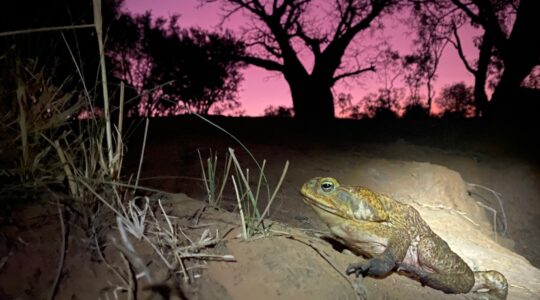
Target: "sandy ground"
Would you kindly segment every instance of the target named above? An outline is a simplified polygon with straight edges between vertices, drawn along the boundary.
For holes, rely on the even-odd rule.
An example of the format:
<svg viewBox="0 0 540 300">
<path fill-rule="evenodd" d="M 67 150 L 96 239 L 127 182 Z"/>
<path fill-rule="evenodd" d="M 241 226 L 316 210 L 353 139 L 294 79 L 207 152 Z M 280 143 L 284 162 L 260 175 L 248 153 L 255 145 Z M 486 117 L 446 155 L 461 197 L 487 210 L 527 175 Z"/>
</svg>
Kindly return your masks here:
<svg viewBox="0 0 540 300">
<path fill-rule="evenodd" d="M 167 211 L 190 238 L 195 240 L 206 229 L 220 233 L 224 240 L 204 252 L 234 255 L 236 262 L 192 260 L 194 278 L 189 284 L 180 285 L 179 299 L 473 299 L 476 295 L 446 295 L 399 274 L 394 274 L 381 279 L 370 278 L 358 279 L 343 274 L 347 265 L 362 259 L 320 237 L 328 231 L 311 209 L 304 204 L 297 191 L 304 181 L 316 176 L 332 176 L 349 185 L 362 185 L 416 207 L 427 222 L 474 270 L 496 269 L 505 275 L 510 283 L 509 299 L 540 299 L 540 225 L 540 182 L 537 153 L 538 147 L 528 142 L 524 133 L 513 134 L 511 130 L 490 130 L 475 124 L 398 124 L 390 125 L 341 123 L 330 128 L 308 127 L 281 121 L 216 119 L 218 123 L 240 139 L 258 160 L 267 159 L 266 174 L 271 187 L 275 186 L 285 162 L 290 161 L 289 171 L 272 209 L 269 222 L 270 236 L 250 241 L 239 239 L 239 218 L 232 189 L 225 190 L 224 210 L 205 209 L 194 227 L 192 216 L 200 211 L 206 198 L 196 149 L 200 149 L 205 157 L 211 148 L 222 158 L 229 147 L 233 148 L 244 166 L 255 171 L 255 166 L 236 141 L 220 131 L 197 120 L 154 120 L 151 125 L 142 173 L 144 185 L 173 193 L 163 198 Z M 0 237 L 0 299 L 46 299 L 57 270 L 61 238 L 56 211 L 52 206 L 28 208 L 14 215 L 12 225 L 4 225 Z M 57 299 L 111 299 L 115 288 L 123 284 L 84 239 L 84 233 L 75 228 L 69 234 L 69 244 Z M 136 243 L 137 250 L 159 281 L 170 287 L 172 281 L 151 248 L 143 243 Z M 139 156 L 141 136 L 136 133 L 129 144 L 126 173 L 134 170 Z M 102 247 L 109 264 L 127 274 L 124 262 L 109 242 Z M 143 282 L 138 287 L 140 299 L 154 299 Z M 501 203 L 485 187 L 498 192 Z M 127 293 L 118 292 L 122 299 Z"/>
</svg>

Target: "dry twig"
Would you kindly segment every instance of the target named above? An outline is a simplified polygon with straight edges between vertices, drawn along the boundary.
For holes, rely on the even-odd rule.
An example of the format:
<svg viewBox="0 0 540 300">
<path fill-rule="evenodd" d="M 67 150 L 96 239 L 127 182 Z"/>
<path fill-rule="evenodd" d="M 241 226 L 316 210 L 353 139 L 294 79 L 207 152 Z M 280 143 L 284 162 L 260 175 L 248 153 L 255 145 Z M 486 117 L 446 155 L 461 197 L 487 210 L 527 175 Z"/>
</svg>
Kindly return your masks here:
<svg viewBox="0 0 540 300">
<path fill-rule="evenodd" d="M 63 267 L 64 263 L 66 246 L 66 231 L 63 216 L 63 212 L 59 202 L 57 198 L 57 204 L 58 212 L 60 223 L 61 228 L 62 240 L 60 252 L 60 259 L 55 280 L 52 287 L 49 298 L 51 300 L 53 300 L 56 294 L 56 293 L 62 272 Z"/>
<path fill-rule="evenodd" d="M 270 231 L 278 236 L 282 236 L 288 239 L 296 241 L 307 246 L 311 248 L 329 264 L 341 277 L 345 279 L 352 289 L 354 294 L 358 297 L 360 297 L 357 292 L 354 281 L 351 281 L 349 277 L 348 277 L 333 263 L 325 252 L 314 245 L 311 241 L 297 235 L 290 233 L 291 232 L 278 231 L 270 229 Z"/>
<path fill-rule="evenodd" d="M 480 188 L 485 190 L 488 191 L 494 195 L 498 202 L 501 210 L 503 224 L 503 228 L 501 231 L 501 235 L 506 235 L 507 229 L 507 220 L 505 211 L 503 206 L 503 202 L 501 198 L 502 194 L 492 189 L 482 185 L 471 183 L 467 183 L 468 186 L 475 188 Z M 481 207 L 487 208 L 491 208 L 490 210 L 495 212 L 496 215 L 496 210 L 490 207 L 483 206 Z M 494 231 L 497 231 L 497 229 L 495 221 L 494 222 Z M 495 215 L 495 219 L 496 221 L 496 217 Z"/>
<path fill-rule="evenodd" d="M 462 217 L 466 220 L 468 221 L 475 226 L 480 226 L 480 225 L 470 218 L 469 218 L 465 212 L 445 206 L 441 204 L 434 205 L 426 204 L 421 203 L 415 200 L 413 200 L 413 202 L 422 207 L 434 210 L 444 210 L 448 211 L 452 214 L 456 214 Z"/>
<path fill-rule="evenodd" d="M 91 24 L 72 25 L 66 26 L 61 26 L 47 27 L 31 29 L 19 30 L 4 32 L 0 32 L 0 37 L 7 36 L 23 34 L 42 32 L 53 31 L 69 30 L 85 28 L 91 28 L 95 26 L 93 23 Z"/>
</svg>

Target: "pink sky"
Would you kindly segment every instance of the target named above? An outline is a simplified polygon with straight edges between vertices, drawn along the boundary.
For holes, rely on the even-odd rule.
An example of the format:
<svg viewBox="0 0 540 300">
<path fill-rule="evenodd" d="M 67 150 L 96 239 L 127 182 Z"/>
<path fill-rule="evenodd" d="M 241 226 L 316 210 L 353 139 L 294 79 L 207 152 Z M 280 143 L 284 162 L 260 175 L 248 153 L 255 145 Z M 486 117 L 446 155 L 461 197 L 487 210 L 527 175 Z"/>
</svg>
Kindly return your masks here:
<svg viewBox="0 0 540 300">
<path fill-rule="evenodd" d="M 238 97 L 247 115 L 257 116 L 262 115 L 265 108 L 270 105 L 282 105 L 292 107 L 292 102 L 287 83 L 279 73 L 271 72 L 255 67 L 248 67 L 244 72 L 244 77 Z M 167 17 L 174 14 L 181 14 L 179 22 L 182 27 L 188 27 L 195 26 L 210 30 L 218 30 L 217 26 L 221 19 L 219 2 L 199 7 L 199 0 L 161 0 L 157 1 L 143 0 L 125 0 L 125 9 L 134 13 L 142 13 L 150 9 L 153 16 Z M 448 45 L 441 59 L 438 71 L 438 77 L 435 83 L 436 90 L 446 85 L 461 81 L 471 84 L 473 80 L 472 75 L 466 70 L 453 47 Z M 374 92 L 384 85 L 377 79 L 377 74 L 364 75 L 353 81 L 349 81 L 348 84 L 336 84 L 334 92 L 352 93 L 354 103 L 370 92 Z M 406 35 L 402 26 L 388 25 L 393 22 L 385 22 L 386 28 L 382 35 L 389 37 L 389 44 L 403 54 L 408 53 L 412 46 L 411 37 Z M 472 43 L 472 38 L 475 34 L 474 29 L 468 28 L 462 31 L 462 39 L 468 59 L 471 61 L 476 58 L 477 52 Z M 248 19 L 243 17 L 241 13 L 237 13 L 232 19 L 223 25 L 228 29 L 237 30 Z"/>
</svg>

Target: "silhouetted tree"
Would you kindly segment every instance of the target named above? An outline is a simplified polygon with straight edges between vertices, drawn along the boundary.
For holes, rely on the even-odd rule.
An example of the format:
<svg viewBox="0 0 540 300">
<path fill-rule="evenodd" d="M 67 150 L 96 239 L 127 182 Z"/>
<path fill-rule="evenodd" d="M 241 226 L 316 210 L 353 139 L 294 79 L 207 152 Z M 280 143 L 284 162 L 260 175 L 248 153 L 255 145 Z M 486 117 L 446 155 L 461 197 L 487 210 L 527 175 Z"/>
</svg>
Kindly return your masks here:
<svg viewBox="0 0 540 300">
<path fill-rule="evenodd" d="M 296 118 L 315 118 L 322 121 L 334 118 L 334 103 L 331 89 L 338 80 L 375 70 L 372 65 L 342 64 L 342 60 L 353 39 L 361 32 L 369 28 L 383 13 L 389 13 L 398 0 L 338 0 L 330 1 L 292 0 L 273 1 L 253 0 L 221 0 L 226 6 L 226 18 L 239 11 L 247 13 L 251 16 L 254 25 L 245 32 L 244 38 L 251 52 L 242 59 L 248 63 L 272 71 L 281 72 L 290 87 Z M 303 56 L 307 51 L 312 57 L 313 66 L 310 72 L 299 54 L 302 50 Z M 203 2 L 214 2 L 214 0 L 203 0 Z"/>
<path fill-rule="evenodd" d="M 410 23 L 412 27 L 416 29 L 416 36 L 413 41 L 414 46 L 413 53 L 405 56 L 402 63 L 406 71 L 405 80 L 411 92 L 411 99 L 415 106 L 415 110 L 420 111 L 423 106 L 416 106 L 420 103 L 419 87 L 425 83 L 427 91 L 427 103 L 426 103 L 428 114 L 431 113 L 432 102 L 435 94 L 433 83 L 436 79 L 439 62 L 445 48 L 448 43 L 448 26 L 445 26 L 445 18 L 440 18 L 442 2 L 435 2 L 439 8 L 433 12 L 427 8 L 420 9 L 420 6 L 412 10 L 413 14 Z"/>
<path fill-rule="evenodd" d="M 402 62 L 404 58 L 400 56 L 399 52 L 389 48 L 388 48 L 378 53 L 378 63 L 377 61 L 378 70 L 376 74 L 377 80 L 383 86 L 378 89 L 377 96 L 374 98 L 381 100 L 384 107 L 392 110 L 393 108 L 396 112 L 400 110 L 400 106 L 399 102 L 403 100 L 403 88 L 398 88 L 396 84 L 400 80 L 407 80 L 408 78 L 407 69 L 403 67 Z"/>
<path fill-rule="evenodd" d="M 409 55 L 404 55 L 402 63 L 405 72 L 404 79 L 405 83 L 409 90 L 408 103 L 421 103 L 421 98 L 420 89 L 422 85 L 426 83 L 426 71 L 429 64 L 430 57 L 422 55 L 414 54 Z"/>
<path fill-rule="evenodd" d="M 461 82 L 450 85 L 444 87 L 441 92 L 441 96 L 435 100 L 437 104 L 443 111 L 445 116 L 454 116 L 469 117 L 474 116 L 475 105 L 474 104 L 473 87 L 467 86 L 464 82 Z"/>
<path fill-rule="evenodd" d="M 475 77 L 475 83 L 474 92 L 477 104 L 477 114 L 483 112 L 487 97 L 484 90 L 487 76 L 489 71 L 499 66 L 500 75 L 495 76 L 498 80 L 491 100 L 491 106 L 498 110 L 510 108 L 512 101 L 512 94 L 516 93 L 523 81 L 540 62 L 540 36 L 531 30 L 531 28 L 540 28 L 540 1 L 534 0 L 474 0 L 470 1 L 458 0 L 439 1 L 432 0 L 423 2 L 428 5 L 434 5 L 438 8 L 429 10 L 439 16 L 449 16 L 453 18 L 451 22 L 453 35 L 452 42 L 456 48 L 466 67 Z M 469 21 L 473 26 L 482 28 L 483 32 L 478 44 L 479 52 L 479 57 L 475 67 L 465 58 L 457 30 L 464 20 Z M 447 8 L 446 12 L 452 12 L 445 15 L 445 10 L 439 9 L 443 6 Z M 455 19 L 456 7 L 459 17 Z M 460 21 L 459 18 L 465 18 Z"/>
<path fill-rule="evenodd" d="M 242 65 L 237 59 L 243 52 L 243 46 L 229 34 L 217 34 L 194 28 L 182 30 L 178 25 L 178 18 L 174 15 L 167 20 L 163 18 L 152 19 L 150 12 L 132 19 L 124 19 L 124 26 L 118 27 L 131 34 L 123 38 L 116 48 L 112 48 L 108 55 L 113 59 L 117 76 L 128 81 L 142 96 L 143 112 L 165 114 L 173 112 L 187 112 L 192 111 L 202 114 L 207 114 L 213 106 L 220 111 L 238 109 L 240 105 L 235 98 L 242 78 L 239 69 Z"/>
</svg>

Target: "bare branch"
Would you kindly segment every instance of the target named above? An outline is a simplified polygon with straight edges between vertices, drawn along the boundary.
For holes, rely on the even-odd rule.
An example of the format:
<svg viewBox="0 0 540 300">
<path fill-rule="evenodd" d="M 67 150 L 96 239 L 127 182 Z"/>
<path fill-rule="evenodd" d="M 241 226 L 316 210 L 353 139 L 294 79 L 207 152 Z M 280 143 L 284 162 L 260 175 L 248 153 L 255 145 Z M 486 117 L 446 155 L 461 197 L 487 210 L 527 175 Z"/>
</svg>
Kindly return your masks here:
<svg viewBox="0 0 540 300">
<path fill-rule="evenodd" d="M 483 24 L 483 23 L 480 17 L 476 14 L 469 8 L 468 4 L 464 3 L 459 0 L 452 0 L 453 3 L 464 12 L 465 12 L 470 19 L 475 23 L 479 24 Z"/>
<path fill-rule="evenodd" d="M 224 23 L 229 20 L 232 16 L 233 15 L 242 9 L 242 7 L 238 6 L 228 11 L 221 17 L 221 21 L 218 24 L 219 28 L 220 27 L 224 26 Z"/>
<path fill-rule="evenodd" d="M 266 69 L 266 70 L 283 72 L 285 70 L 284 69 L 283 65 L 279 63 L 272 60 L 251 56 L 244 56 L 240 58 L 241 61 Z"/>
<path fill-rule="evenodd" d="M 57 31 L 74 29 L 91 28 L 96 26 L 93 24 L 82 24 L 80 25 L 73 25 L 63 26 L 49 27 L 37 28 L 31 29 L 19 30 L 4 32 L 0 32 L 0 37 L 5 36 L 33 33 L 51 31 Z"/>
<path fill-rule="evenodd" d="M 351 28 L 353 20 L 356 14 L 356 9 L 354 9 L 353 2 L 349 0 L 345 8 L 342 5 L 340 0 L 336 0 L 336 8 L 339 12 L 340 16 L 340 20 L 336 28 L 334 35 L 334 39 L 342 36 L 345 32 Z"/>
<path fill-rule="evenodd" d="M 332 40 L 320 56 L 320 61 L 324 62 L 315 66 L 313 73 L 325 74 L 327 76 L 333 76 L 334 71 L 338 68 L 341 63 L 341 58 L 354 37 L 363 30 L 367 29 L 375 18 L 381 14 L 382 10 L 392 2 L 392 0 L 387 0 L 371 1 L 371 8 L 368 14 L 354 24 L 352 24 L 354 17 L 358 14 L 357 10 L 352 6 L 355 1 L 349 0 L 349 7 L 344 10 L 350 10 L 350 14 L 349 12 L 344 13 L 345 19 L 342 23 L 343 31 L 342 33 L 336 32 Z M 344 77 L 339 75 L 338 79 Z"/>
<path fill-rule="evenodd" d="M 268 17 L 269 16 L 265 10 L 263 5 L 257 0 L 246 1 L 244 0 L 228 0 L 229 2 L 234 4 L 249 11 L 254 14 L 262 18 L 264 17 Z"/>
<path fill-rule="evenodd" d="M 465 68 L 471 73 L 473 74 L 473 75 L 477 73 L 477 70 L 471 67 L 464 53 L 460 38 L 458 33 L 458 29 L 455 23 L 453 21 L 452 24 L 452 31 L 455 38 L 455 41 L 451 40 L 453 39 L 448 39 L 448 41 L 455 47 L 458 52 L 458 54 L 464 64 Z"/>
<path fill-rule="evenodd" d="M 364 18 L 351 27 L 346 34 L 355 36 L 359 32 L 369 27 L 371 23 L 375 18 L 381 14 L 382 10 L 390 4 L 393 0 L 380 0 L 378 1 L 372 1 L 371 10 L 369 14 Z M 354 10 L 353 13 L 357 13 Z M 350 17 L 353 18 L 353 16 Z"/>
<path fill-rule="evenodd" d="M 370 71 L 375 72 L 376 70 L 375 66 L 373 65 L 369 66 L 371 67 L 357 69 L 357 70 L 349 72 L 347 72 L 334 76 L 332 80 L 333 80 L 334 83 L 344 78 L 358 75 L 362 73 Z"/>
<path fill-rule="evenodd" d="M 269 54 L 277 58 L 282 58 L 281 52 L 279 48 L 272 45 L 268 43 L 264 39 L 262 40 L 257 40 L 250 43 L 245 43 L 246 47 L 250 47 L 257 46 L 263 47 Z"/>
<path fill-rule="evenodd" d="M 321 52 L 321 44 L 326 41 L 324 40 L 326 39 L 315 38 L 309 37 L 305 32 L 302 25 L 297 23 L 296 27 L 296 31 L 293 36 L 296 36 L 303 40 L 307 47 L 309 47 L 312 51 L 315 57 L 317 57 Z"/>
<path fill-rule="evenodd" d="M 295 1 L 287 1 L 283 3 L 289 2 L 291 3 L 285 20 L 282 25 L 283 29 L 287 32 L 292 29 L 294 25 L 299 24 L 300 24 L 300 16 L 306 12 L 305 7 L 304 5 L 308 3 L 309 1 L 304 0 L 297 3 L 292 3 Z M 280 14 L 276 16 L 281 19 L 281 18 L 286 11 L 287 10 L 282 10 L 284 11 L 280 11 Z"/>
</svg>

